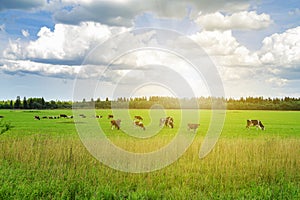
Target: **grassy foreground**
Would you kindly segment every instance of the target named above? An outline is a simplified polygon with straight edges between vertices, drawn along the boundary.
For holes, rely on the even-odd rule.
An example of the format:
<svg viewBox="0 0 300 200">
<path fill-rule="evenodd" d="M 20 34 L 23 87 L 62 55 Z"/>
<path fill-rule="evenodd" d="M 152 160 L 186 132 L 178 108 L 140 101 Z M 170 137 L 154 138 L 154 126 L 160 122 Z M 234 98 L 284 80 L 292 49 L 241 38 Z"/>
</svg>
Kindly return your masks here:
<svg viewBox="0 0 300 200">
<path fill-rule="evenodd" d="M 38 111 L 30 112 L 5 110 L 0 112 L 4 119 L 11 123 L 12 128 L 0 136 L 0 199 L 36 199 L 40 198 L 45 199 L 300 199 L 300 123 L 300 112 L 250 111 L 227 111 L 226 120 L 222 134 L 217 144 L 211 153 L 203 159 L 198 158 L 199 148 L 204 138 L 208 126 L 211 112 L 205 110 L 201 111 L 200 121 L 201 125 L 193 143 L 178 161 L 163 169 L 149 173 L 134 174 L 117 171 L 102 164 L 97 160 L 86 150 L 78 136 L 72 119 L 51 119 L 34 120 L 32 116 L 55 116 L 61 113 L 72 114 L 70 110 Z M 121 131 L 110 130 L 109 121 L 106 117 L 110 110 L 101 111 L 96 112 L 104 116 L 99 122 L 111 140 L 121 147 L 140 152 L 154 150 L 157 144 L 167 144 L 177 131 L 166 128 L 160 131 L 158 135 L 152 138 L 135 140 L 125 136 Z M 265 131 L 253 129 L 245 130 L 245 122 L 247 118 L 256 119 L 261 119 L 266 127 Z M 145 124 L 149 123 L 146 110 L 132 110 L 132 115 L 139 114 L 146 116 Z M 179 118 L 179 111 L 171 110 L 167 113 L 175 117 L 175 121 Z"/>
</svg>

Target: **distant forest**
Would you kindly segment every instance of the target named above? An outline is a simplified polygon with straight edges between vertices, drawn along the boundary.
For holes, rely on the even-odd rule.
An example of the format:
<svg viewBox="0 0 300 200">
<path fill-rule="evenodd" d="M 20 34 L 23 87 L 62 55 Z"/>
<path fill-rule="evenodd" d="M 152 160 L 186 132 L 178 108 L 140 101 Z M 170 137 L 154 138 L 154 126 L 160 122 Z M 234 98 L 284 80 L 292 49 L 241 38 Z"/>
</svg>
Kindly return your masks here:
<svg viewBox="0 0 300 200">
<path fill-rule="evenodd" d="M 73 105 L 76 108 L 89 108 L 104 109 L 119 108 L 142 109 L 148 109 L 154 107 L 159 108 L 158 105 L 166 109 L 190 109 L 194 108 L 207 109 L 215 108 L 216 109 L 224 107 L 224 103 L 228 110 L 300 110 L 300 98 L 289 98 L 291 97 L 277 98 L 249 97 L 237 99 L 229 98 L 230 99 L 209 97 L 190 98 L 177 99 L 179 98 L 154 96 L 149 98 L 144 97 L 136 98 L 119 98 L 115 100 L 110 100 L 107 98 L 103 100 L 98 99 L 96 100 L 92 99 L 88 100 L 84 99 L 81 101 L 74 102 L 70 101 L 45 101 L 44 98 L 28 98 L 24 97 L 22 100 L 19 95 L 15 100 L 0 101 L 0 109 L 72 109 Z"/>
</svg>

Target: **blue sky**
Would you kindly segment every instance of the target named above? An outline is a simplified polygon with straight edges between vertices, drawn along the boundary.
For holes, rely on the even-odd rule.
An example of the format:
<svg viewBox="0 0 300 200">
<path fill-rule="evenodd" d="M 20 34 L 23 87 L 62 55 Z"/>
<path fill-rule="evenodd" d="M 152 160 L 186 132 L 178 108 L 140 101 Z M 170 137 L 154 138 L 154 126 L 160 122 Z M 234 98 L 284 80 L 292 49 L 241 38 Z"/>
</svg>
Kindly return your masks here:
<svg viewBox="0 0 300 200">
<path fill-rule="evenodd" d="M 277 1 L 273 0 L 256 1 L 246 0 L 210 1 L 206 0 L 168 1 L 114 0 L 110 1 L 104 0 L 95 1 L 91 0 L 4 0 L 0 6 L 0 99 L 14 99 L 18 96 L 35 97 L 43 97 L 48 100 L 67 100 L 87 98 L 127 96 L 176 95 L 176 91 L 188 83 L 194 93 L 186 96 L 209 96 L 213 94 L 219 79 L 223 82 L 219 89 L 224 88 L 224 96 L 237 98 L 248 96 L 281 97 L 289 96 L 300 97 L 300 4 L 298 0 Z M 174 72 L 182 77 L 177 85 L 164 80 Z M 210 74 L 204 71 L 203 65 L 211 67 Z M 204 60 L 195 52 L 206 52 Z M 146 27 L 150 29 L 142 31 L 134 31 Z M 150 51 L 144 49 L 156 47 L 156 49 Z M 200 46 L 198 50 L 193 49 L 196 45 Z M 157 31 L 163 29 L 167 31 Z"/>
</svg>

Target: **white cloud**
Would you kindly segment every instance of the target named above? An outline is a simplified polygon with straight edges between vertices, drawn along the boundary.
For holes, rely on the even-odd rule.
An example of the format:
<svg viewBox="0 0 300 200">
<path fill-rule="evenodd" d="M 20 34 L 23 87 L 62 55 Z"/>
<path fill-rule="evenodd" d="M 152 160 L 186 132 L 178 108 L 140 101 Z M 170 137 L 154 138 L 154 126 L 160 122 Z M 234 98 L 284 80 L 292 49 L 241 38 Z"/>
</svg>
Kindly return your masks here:
<svg viewBox="0 0 300 200">
<path fill-rule="evenodd" d="M 86 53 L 94 47 L 110 37 L 115 28 L 93 22 L 83 22 L 78 25 L 74 25 L 56 24 L 53 31 L 46 27 L 41 28 L 37 35 L 38 39 L 33 41 L 23 42 L 19 39 L 15 41 L 11 41 L 7 49 L 3 53 L 4 57 L 12 59 L 14 58 L 29 59 L 51 59 L 66 60 L 83 59 Z M 117 28 L 118 30 L 122 30 L 122 28 Z M 27 34 L 25 30 L 24 32 L 25 36 Z"/>
<path fill-rule="evenodd" d="M 286 79 L 275 77 L 273 77 L 268 79 L 267 78 L 266 83 L 272 84 L 274 86 L 281 87 L 285 86 L 288 82 L 288 80 Z"/>
<path fill-rule="evenodd" d="M 5 32 L 5 26 L 6 28 L 5 24 L 1 24 L 3 25 L 0 25 L 0 32 Z"/>
<path fill-rule="evenodd" d="M 204 15 L 199 15 L 195 22 L 206 30 L 220 30 L 241 29 L 248 29 L 257 30 L 265 28 L 269 26 L 272 22 L 272 21 L 269 15 L 264 13 L 260 14 L 257 14 L 256 11 L 244 11 L 240 12 L 234 13 L 231 15 L 225 15 L 219 12 L 212 13 Z"/>
<path fill-rule="evenodd" d="M 21 32 L 24 37 L 29 37 L 30 35 L 28 31 L 29 30 L 23 30 L 22 28 Z"/>
<path fill-rule="evenodd" d="M 300 15 L 300 9 L 299 8 L 295 8 L 295 9 L 288 12 L 290 16 L 291 15 Z"/>
<path fill-rule="evenodd" d="M 287 68 L 294 68 L 298 66 L 299 68 L 300 64 L 300 26 L 297 27 L 292 29 L 289 29 L 284 32 L 280 34 L 277 33 L 265 38 L 262 43 L 264 44 L 259 52 L 262 63 L 267 65 L 284 67 Z"/>
<path fill-rule="evenodd" d="M 57 65 L 33 62 L 29 60 L 3 60 L 1 61 L 0 70 L 2 71 L 9 74 L 18 74 L 22 75 L 29 74 L 34 74 L 44 76 L 57 77 L 74 78 L 80 70 L 80 66 Z"/>
<path fill-rule="evenodd" d="M 209 56 L 212 56 L 219 65 L 231 67 L 244 66 L 249 66 L 253 67 L 259 65 L 260 63 L 259 59 L 256 53 L 249 51 L 246 47 L 241 45 L 232 34 L 232 31 L 229 30 L 225 31 L 203 31 L 189 37 L 197 43 L 207 52 Z"/>
<path fill-rule="evenodd" d="M 248 9 L 250 4 L 248 0 L 239 1 L 237 0 L 221 0 L 217 1 L 203 0 L 200 1 L 196 0 L 188 0 L 184 1 L 180 0 L 166 1 L 143 1 L 142 3 L 138 0 L 115 0 L 109 1 L 105 0 L 99 1 L 75 0 L 65 0 L 61 1 L 55 1 L 52 6 L 56 8 L 58 3 L 68 7 L 68 9 L 60 9 L 55 11 L 54 17 L 58 22 L 72 24 L 77 24 L 83 21 L 94 21 L 110 25 L 132 26 L 132 21 L 136 16 L 146 12 L 150 12 L 154 13 L 160 17 L 173 18 L 181 19 L 189 14 L 194 18 L 200 10 L 202 13 L 215 12 L 220 10 L 226 12 L 233 12 Z M 191 13 L 187 13 L 189 8 L 191 8 Z"/>
</svg>

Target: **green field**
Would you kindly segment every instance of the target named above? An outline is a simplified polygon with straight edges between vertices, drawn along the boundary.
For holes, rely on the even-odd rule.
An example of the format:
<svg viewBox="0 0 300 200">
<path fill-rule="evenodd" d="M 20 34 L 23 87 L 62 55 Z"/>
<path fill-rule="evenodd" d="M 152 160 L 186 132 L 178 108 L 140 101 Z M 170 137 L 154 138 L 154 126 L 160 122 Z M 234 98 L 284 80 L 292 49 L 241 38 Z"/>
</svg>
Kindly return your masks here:
<svg viewBox="0 0 300 200">
<path fill-rule="evenodd" d="M 42 110 L 38 111 L 6 110 L 0 110 L 0 115 L 5 117 L 1 121 L 10 123 L 11 129 L 0 135 L 0 199 L 163 199 L 300 199 L 300 112 L 276 111 L 227 111 L 224 127 L 220 137 L 213 151 L 203 159 L 199 159 L 199 150 L 209 126 L 211 114 L 210 110 L 201 110 L 199 116 L 201 125 L 196 134 L 194 141 L 180 159 L 165 168 L 149 173 L 127 173 L 112 169 L 101 163 L 89 153 L 79 138 L 73 119 L 48 119 L 34 120 L 34 115 L 45 116 L 56 116 L 62 113 L 72 116 L 72 110 Z M 112 114 L 111 110 L 97 110 L 95 114 L 105 116 L 97 121 L 110 140 L 118 146 L 129 151 L 143 153 L 151 152 L 169 143 L 176 134 L 180 125 L 181 114 L 179 110 L 167 110 L 167 115 L 173 116 L 175 120 L 175 128 L 171 129 L 166 127 L 159 131 L 155 136 L 143 139 L 129 136 L 120 130 L 111 130 L 107 114 Z M 253 127 L 249 130 L 245 128 L 248 118 L 253 119 L 260 119 L 267 128 L 264 132 Z M 144 117 L 144 124 L 151 127 L 151 118 L 148 110 L 130 110 L 130 116 L 140 115 Z M 122 125 L 128 129 L 132 126 L 132 121 L 122 121 Z M 158 126 L 158 122 L 155 118 L 152 125 Z M 143 134 L 142 130 L 136 129 L 134 131 Z M 81 120 L 90 120 L 91 116 Z M 186 134 L 195 134 L 186 130 Z M 122 115 L 116 117 L 123 119 Z"/>
</svg>

